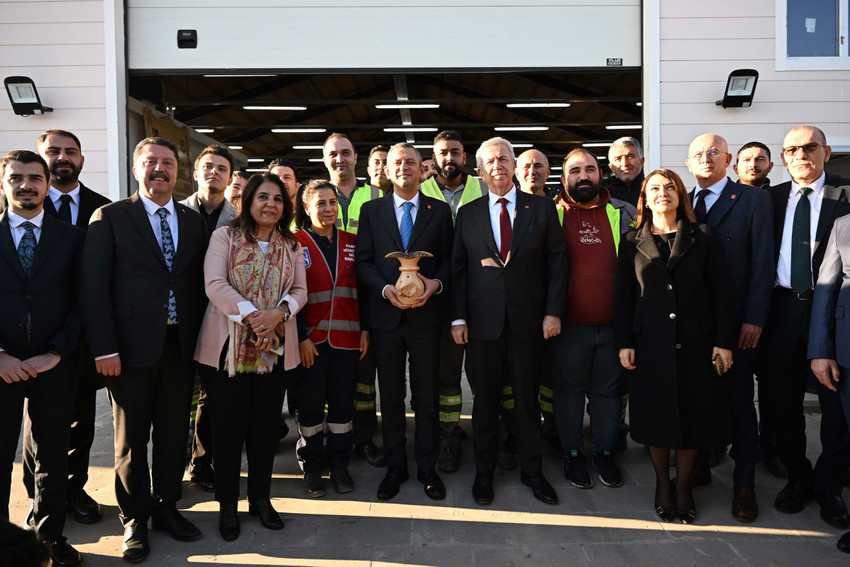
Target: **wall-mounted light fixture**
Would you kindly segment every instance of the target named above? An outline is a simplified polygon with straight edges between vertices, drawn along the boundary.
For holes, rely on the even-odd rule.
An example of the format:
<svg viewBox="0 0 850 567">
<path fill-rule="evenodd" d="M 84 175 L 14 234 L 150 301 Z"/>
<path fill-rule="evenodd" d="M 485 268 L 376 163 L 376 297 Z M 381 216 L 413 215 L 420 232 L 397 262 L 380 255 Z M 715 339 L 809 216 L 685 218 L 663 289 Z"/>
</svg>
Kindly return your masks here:
<svg viewBox="0 0 850 567">
<path fill-rule="evenodd" d="M 12 76 L 4 78 L 4 84 L 12 106 L 14 113 L 21 116 L 40 115 L 48 112 L 52 112 L 53 108 L 42 105 L 35 85 L 31 78 L 23 76 Z"/>
<path fill-rule="evenodd" d="M 747 107 L 751 106 L 759 75 L 757 71 L 753 69 L 738 69 L 731 72 L 728 78 L 723 99 L 716 101 L 716 105 L 726 108 L 735 107 Z"/>
</svg>

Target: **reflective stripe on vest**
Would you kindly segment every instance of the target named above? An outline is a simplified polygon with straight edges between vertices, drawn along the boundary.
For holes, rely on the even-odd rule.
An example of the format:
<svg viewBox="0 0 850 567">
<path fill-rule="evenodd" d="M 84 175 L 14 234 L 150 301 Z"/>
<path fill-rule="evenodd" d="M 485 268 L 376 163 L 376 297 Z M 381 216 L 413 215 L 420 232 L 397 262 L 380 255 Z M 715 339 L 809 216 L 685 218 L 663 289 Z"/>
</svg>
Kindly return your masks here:
<svg viewBox="0 0 850 567">
<path fill-rule="evenodd" d="M 478 198 L 485 196 L 487 192 L 481 184 L 478 179 L 470 175 L 468 176 L 458 206 L 458 210 L 462 206 Z M 420 185 L 421 192 L 427 196 L 446 202 L 445 196 L 433 176 Z"/>
<path fill-rule="evenodd" d="M 373 187 L 368 184 L 364 185 L 357 187 L 351 196 L 347 212 L 348 220 L 347 226 L 343 226 L 343 210 L 341 206 L 339 207 L 338 218 L 336 224 L 337 229 L 349 232 L 350 233 L 356 235 L 359 227 L 359 214 L 362 203 L 379 198 L 383 195 L 379 187 Z"/>
</svg>

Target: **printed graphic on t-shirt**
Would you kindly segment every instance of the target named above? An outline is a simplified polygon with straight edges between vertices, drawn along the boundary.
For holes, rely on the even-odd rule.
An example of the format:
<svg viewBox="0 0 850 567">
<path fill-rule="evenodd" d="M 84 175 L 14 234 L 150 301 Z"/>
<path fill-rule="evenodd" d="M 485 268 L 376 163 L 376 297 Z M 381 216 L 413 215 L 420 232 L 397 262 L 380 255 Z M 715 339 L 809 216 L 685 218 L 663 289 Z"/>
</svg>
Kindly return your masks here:
<svg viewBox="0 0 850 567">
<path fill-rule="evenodd" d="M 581 223 L 581 227 L 579 231 L 580 238 L 580 242 L 584 244 L 589 244 L 593 245 L 602 243 L 602 240 L 596 235 L 599 233 L 599 229 L 595 226 L 582 220 Z"/>
</svg>

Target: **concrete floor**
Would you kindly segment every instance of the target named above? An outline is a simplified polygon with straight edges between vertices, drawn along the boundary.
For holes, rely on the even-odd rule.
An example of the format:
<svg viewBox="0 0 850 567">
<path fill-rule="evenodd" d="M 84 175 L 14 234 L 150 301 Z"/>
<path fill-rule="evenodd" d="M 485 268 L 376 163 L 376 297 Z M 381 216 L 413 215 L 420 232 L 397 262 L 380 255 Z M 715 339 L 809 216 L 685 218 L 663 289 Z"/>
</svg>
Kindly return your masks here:
<svg viewBox="0 0 850 567">
<path fill-rule="evenodd" d="M 533 498 L 529 489 L 520 483 L 518 470 L 496 473 L 495 500 L 488 508 L 474 504 L 470 491 L 474 474 L 471 440 L 464 441 L 463 465 L 457 473 L 442 475 L 448 494 L 443 502 L 428 501 L 415 477 L 403 485 L 400 493 L 391 503 L 377 502 L 376 491 L 384 471 L 369 467 L 362 459 L 354 458 L 350 470 L 357 486 L 352 494 L 338 495 L 331 489 L 324 499 L 307 498 L 294 455 L 295 433 L 291 432 L 279 445 L 272 488 L 273 503 L 287 522 L 283 532 L 268 531 L 247 513 L 247 501 L 239 504 L 242 532 L 237 542 L 225 543 L 217 532 L 218 507 L 210 495 L 185 480 L 180 509 L 205 533 L 199 541 L 182 544 L 159 532 L 151 532 L 152 551 L 146 566 L 188 564 L 296 566 L 411 566 L 472 567 L 588 565 L 754 565 L 846 565 L 849 558 L 834 547 L 842 532 L 824 523 L 813 501 L 801 514 L 785 515 L 772 508 L 773 499 L 784 483 L 760 468 L 756 478 L 761 513 L 756 523 L 747 526 L 730 517 L 732 462 L 727 458 L 713 472 L 713 484 L 696 490 L 697 520 L 692 526 L 659 523 L 653 511 L 654 475 L 644 448 L 630 441 L 628 450 L 617 458 L 626 477 L 623 487 L 611 489 L 597 482 L 592 490 L 573 489 L 563 478 L 560 459 L 548 446 L 544 448 L 544 472 L 559 493 L 560 505 L 546 506 Z M 113 491 L 111 412 L 103 390 L 98 399 L 98 425 L 87 491 L 103 505 L 104 521 L 85 527 L 68 518 L 65 533 L 70 543 L 82 552 L 87 566 L 121 565 L 122 532 Z M 20 453 L 13 469 L 11 521 L 21 524 L 29 506 L 21 481 Z M 820 415 L 807 415 L 810 458 L 818 457 Z M 471 396 L 466 390 L 463 427 L 468 431 Z"/>
</svg>

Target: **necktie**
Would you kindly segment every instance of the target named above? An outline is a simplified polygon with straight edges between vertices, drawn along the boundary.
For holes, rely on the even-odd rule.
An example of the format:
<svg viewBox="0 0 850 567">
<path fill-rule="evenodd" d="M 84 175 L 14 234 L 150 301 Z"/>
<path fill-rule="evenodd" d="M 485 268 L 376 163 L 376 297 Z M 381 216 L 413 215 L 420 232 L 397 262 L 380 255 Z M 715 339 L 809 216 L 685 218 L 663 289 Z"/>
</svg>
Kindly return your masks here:
<svg viewBox="0 0 850 567">
<path fill-rule="evenodd" d="M 26 275 L 28 275 L 32 266 L 36 250 L 36 241 L 34 233 L 34 224 L 28 221 L 21 224 L 25 230 L 25 232 L 19 243 L 17 250 L 20 262 Z"/>
<path fill-rule="evenodd" d="M 58 218 L 63 221 L 72 224 L 71 208 L 72 198 L 70 195 L 64 194 L 60 196 L 61 203 L 58 212 Z"/>
<path fill-rule="evenodd" d="M 402 242 L 405 251 L 407 250 L 413 226 L 413 221 L 411 211 L 414 204 L 408 201 L 403 203 L 404 210 L 402 216 L 400 230 Z"/>
<path fill-rule="evenodd" d="M 506 261 L 510 247 L 511 242 L 512 230 L 509 213 L 507 209 L 508 200 L 503 197 L 496 201 L 501 204 L 502 207 L 499 218 L 500 224 L 500 254 L 503 261 Z"/>
<path fill-rule="evenodd" d="M 697 194 L 693 210 L 697 221 L 701 223 L 704 222 L 707 213 L 706 209 L 705 198 L 711 192 L 707 189 L 701 189 Z"/>
<path fill-rule="evenodd" d="M 800 191 L 801 195 L 796 207 L 793 221 L 791 247 L 791 288 L 801 294 L 807 292 L 812 286 L 811 253 L 811 237 L 810 204 L 808 196 L 813 190 L 809 187 L 803 187 Z"/>
<path fill-rule="evenodd" d="M 156 211 L 160 218 L 161 238 L 161 245 L 163 256 L 170 273 L 173 268 L 174 258 L 176 253 L 172 234 L 167 219 L 168 211 L 163 206 Z M 177 323 L 177 313 L 176 300 L 173 290 L 170 288 L 168 300 L 168 315 L 172 322 Z"/>
</svg>

